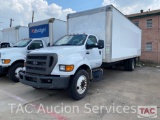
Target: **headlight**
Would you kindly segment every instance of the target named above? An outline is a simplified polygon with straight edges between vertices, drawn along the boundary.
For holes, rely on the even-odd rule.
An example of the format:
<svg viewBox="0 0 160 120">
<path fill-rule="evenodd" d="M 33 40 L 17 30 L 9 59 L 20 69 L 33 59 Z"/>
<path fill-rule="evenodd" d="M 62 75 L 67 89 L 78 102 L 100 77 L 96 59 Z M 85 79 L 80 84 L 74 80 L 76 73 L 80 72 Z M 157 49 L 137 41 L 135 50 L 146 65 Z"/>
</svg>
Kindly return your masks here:
<svg viewBox="0 0 160 120">
<path fill-rule="evenodd" d="M 60 71 L 69 72 L 73 71 L 74 67 L 74 65 L 60 65 L 59 68 Z"/>
<path fill-rule="evenodd" d="M 2 59 L 2 63 L 5 64 L 9 64 L 11 60 L 9 59 Z"/>
</svg>

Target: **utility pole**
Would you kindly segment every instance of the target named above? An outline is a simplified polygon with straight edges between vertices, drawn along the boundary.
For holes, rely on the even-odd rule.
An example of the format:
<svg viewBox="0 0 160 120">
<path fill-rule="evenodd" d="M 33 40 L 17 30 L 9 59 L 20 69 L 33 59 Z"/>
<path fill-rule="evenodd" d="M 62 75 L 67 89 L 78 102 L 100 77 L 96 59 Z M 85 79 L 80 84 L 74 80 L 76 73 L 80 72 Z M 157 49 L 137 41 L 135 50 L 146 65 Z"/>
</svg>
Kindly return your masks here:
<svg viewBox="0 0 160 120">
<path fill-rule="evenodd" d="M 12 27 L 12 22 L 15 20 L 11 18 L 10 21 L 10 27 Z"/>
<path fill-rule="evenodd" d="M 34 20 L 34 11 L 32 11 L 32 23 Z"/>
</svg>

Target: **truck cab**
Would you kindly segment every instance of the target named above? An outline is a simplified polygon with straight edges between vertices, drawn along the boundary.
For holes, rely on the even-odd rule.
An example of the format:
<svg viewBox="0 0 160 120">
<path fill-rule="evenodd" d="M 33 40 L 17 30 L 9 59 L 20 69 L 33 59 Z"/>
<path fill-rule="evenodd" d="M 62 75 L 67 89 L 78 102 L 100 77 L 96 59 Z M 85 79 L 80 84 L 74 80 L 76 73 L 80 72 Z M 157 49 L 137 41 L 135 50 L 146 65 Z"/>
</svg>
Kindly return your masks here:
<svg viewBox="0 0 160 120">
<path fill-rule="evenodd" d="M 33 51 L 27 55 L 26 62 L 26 66 L 25 71 L 21 71 L 20 74 L 20 81 L 24 84 L 29 85 L 35 88 L 54 89 L 64 89 L 69 88 L 70 94 L 73 99 L 82 99 L 85 95 L 88 89 L 89 82 L 94 79 L 94 72 L 100 72 L 102 75 L 102 70 L 97 68 L 101 67 L 102 61 L 102 50 L 104 46 L 104 41 L 102 40 L 98 40 L 98 39 L 95 35 L 87 34 L 77 34 L 75 35 L 67 35 L 58 40 L 54 43 L 52 47 L 48 47 L 40 50 Z"/>
<path fill-rule="evenodd" d="M 14 46 L 10 48 L 6 48 L 0 49 L 0 76 L 4 76 L 8 74 L 9 78 L 14 81 L 17 82 L 19 81 L 19 74 L 18 74 L 21 69 L 23 68 L 27 53 L 29 53 L 33 50 L 42 48 L 46 47 L 46 45 L 44 41 L 40 39 L 29 39 L 25 40 L 22 40 L 13 45 Z"/>
</svg>

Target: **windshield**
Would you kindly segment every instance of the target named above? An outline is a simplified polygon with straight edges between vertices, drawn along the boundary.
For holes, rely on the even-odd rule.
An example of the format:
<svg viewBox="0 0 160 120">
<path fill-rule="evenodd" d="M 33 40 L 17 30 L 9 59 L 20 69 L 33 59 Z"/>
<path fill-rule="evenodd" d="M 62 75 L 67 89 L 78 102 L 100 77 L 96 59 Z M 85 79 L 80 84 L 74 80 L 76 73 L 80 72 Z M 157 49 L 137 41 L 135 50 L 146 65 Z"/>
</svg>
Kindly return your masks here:
<svg viewBox="0 0 160 120">
<path fill-rule="evenodd" d="M 12 47 L 25 47 L 32 41 L 30 40 L 23 40 L 18 42 Z"/>
<path fill-rule="evenodd" d="M 87 37 L 87 35 L 83 35 L 85 34 L 81 35 L 69 35 L 65 36 L 54 43 L 53 46 L 59 46 L 70 45 L 74 45 L 72 46 L 77 45 L 83 45 Z"/>
</svg>

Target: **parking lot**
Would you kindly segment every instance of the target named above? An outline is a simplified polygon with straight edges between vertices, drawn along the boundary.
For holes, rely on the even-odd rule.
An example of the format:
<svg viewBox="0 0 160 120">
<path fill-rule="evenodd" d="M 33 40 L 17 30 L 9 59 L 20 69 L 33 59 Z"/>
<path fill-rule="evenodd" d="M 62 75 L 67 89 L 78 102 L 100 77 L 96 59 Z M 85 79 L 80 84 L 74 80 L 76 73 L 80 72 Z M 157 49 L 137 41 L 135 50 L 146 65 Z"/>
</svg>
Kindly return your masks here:
<svg viewBox="0 0 160 120">
<path fill-rule="evenodd" d="M 104 79 L 98 82 L 94 82 L 90 84 L 90 88 L 86 97 L 79 101 L 75 101 L 69 98 L 66 91 L 48 90 L 37 90 L 31 87 L 24 85 L 20 83 L 15 83 L 11 81 L 6 77 L 0 77 L 0 120 L 33 120 L 31 119 L 38 120 L 70 120 L 119 120 L 138 120 L 137 112 L 133 113 L 129 112 L 130 113 L 124 113 L 122 109 L 119 109 L 119 114 L 118 111 L 111 110 L 108 114 L 108 112 L 105 108 L 100 106 L 113 107 L 121 106 L 121 108 L 125 106 L 132 108 L 132 106 L 137 109 L 138 106 L 157 106 L 158 110 L 158 115 L 157 119 L 160 119 L 160 69 L 155 67 L 139 67 L 133 72 L 127 72 L 122 70 L 116 69 L 108 69 L 104 70 Z M 152 119 L 151 117 L 147 119 Z"/>
</svg>

